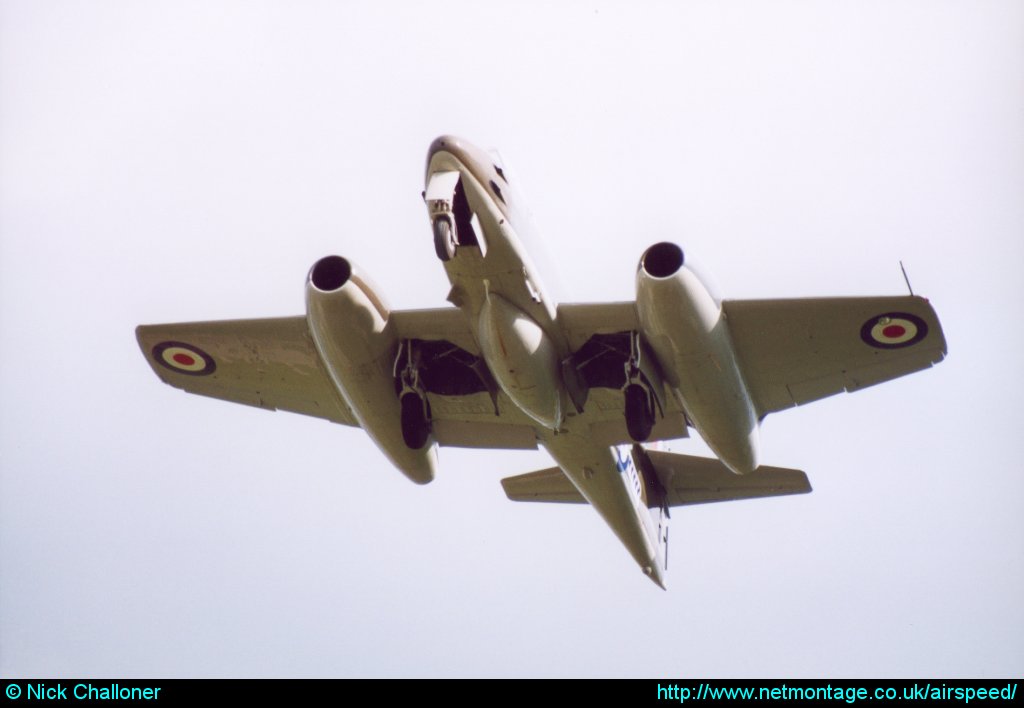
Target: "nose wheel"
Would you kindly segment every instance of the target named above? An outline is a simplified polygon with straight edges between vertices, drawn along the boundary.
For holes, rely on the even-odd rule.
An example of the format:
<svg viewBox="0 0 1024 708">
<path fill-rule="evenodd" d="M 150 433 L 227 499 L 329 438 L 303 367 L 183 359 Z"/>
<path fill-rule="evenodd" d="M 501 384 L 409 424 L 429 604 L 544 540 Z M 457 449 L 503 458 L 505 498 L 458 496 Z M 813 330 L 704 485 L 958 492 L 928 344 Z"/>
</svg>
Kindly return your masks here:
<svg viewBox="0 0 1024 708">
<path fill-rule="evenodd" d="M 456 249 L 456 236 L 452 222 L 447 217 L 438 217 L 433 222 L 433 229 L 435 250 L 438 257 L 442 262 L 448 262 L 454 257 Z"/>
</svg>

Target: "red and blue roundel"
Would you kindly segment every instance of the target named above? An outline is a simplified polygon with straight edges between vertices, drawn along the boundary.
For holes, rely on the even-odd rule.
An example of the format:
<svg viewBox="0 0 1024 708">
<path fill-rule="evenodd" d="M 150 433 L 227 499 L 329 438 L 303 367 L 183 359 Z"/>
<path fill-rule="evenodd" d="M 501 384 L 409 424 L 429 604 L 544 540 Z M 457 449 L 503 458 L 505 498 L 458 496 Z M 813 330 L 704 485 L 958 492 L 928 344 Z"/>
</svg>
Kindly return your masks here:
<svg viewBox="0 0 1024 708">
<path fill-rule="evenodd" d="M 173 371 L 187 375 L 200 376 L 212 374 L 216 369 L 216 364 L 212 356 L 195 346 L 183 342 L 173 341 L 165 341 L 154 346 L 152 351 L 153 357 L 159 364 Z"/>
<path fill-rule="evenodd" d="M 885 349 L 894 349 L 910 346 L 924 339 L 928 331 L 927 324 L 919 317 L 910 313 L 891 312 L 877 315 L 865 322 L 860 331 L 861 339 L 867 344 L 873 347 Z"/>
</svg>

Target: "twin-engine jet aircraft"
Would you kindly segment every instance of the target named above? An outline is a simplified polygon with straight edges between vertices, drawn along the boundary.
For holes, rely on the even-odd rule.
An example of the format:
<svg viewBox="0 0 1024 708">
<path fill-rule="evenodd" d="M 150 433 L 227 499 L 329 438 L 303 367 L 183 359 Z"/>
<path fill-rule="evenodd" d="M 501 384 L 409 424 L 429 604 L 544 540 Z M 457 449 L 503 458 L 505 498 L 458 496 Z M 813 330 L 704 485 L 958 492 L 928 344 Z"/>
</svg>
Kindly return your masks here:
<svg viewBox="0 0 1024 708">
<path fill-rule="evenodd" d="M 190 392 L 270 409 L 282 409 L 362 428 L 400 471 L 420 485 L 435 478 L 438 446 L 548 450 L 557 466 L 502 480 L 508 498 L 518 501 L 590 503 L 647 575 L 664 589 L 670 507 L 810 492 L 806 475 L 797 470 L 758 465 L 758 427 L 767 414 L 845 391 L 852 391 L 926 368 L 942 360 L 947 349 L 937 314 L 924 298 L 912 296 L 717 301 L 686 263 L 680 246 L 663 241 L 643 252 L 636 272 L 636 301 L 601 304 L 557 304 L 547 294 L 522 244 L 529 224 L 502 167 L 493 157 L 456 137 L 435 139 L 428 152 L 424 195 L 437 255 L 451 282 L 447 308 L 391 312 L 350 260 L 332 254 L 313 264 L 306 281 L 306 316 L 137 327 L 137 339 L 153 370 L 164 382 Z M 692 426 L 716 454 L 718 460 L 647 449 L 643 443 L 686 437 Z"/>
</svg>

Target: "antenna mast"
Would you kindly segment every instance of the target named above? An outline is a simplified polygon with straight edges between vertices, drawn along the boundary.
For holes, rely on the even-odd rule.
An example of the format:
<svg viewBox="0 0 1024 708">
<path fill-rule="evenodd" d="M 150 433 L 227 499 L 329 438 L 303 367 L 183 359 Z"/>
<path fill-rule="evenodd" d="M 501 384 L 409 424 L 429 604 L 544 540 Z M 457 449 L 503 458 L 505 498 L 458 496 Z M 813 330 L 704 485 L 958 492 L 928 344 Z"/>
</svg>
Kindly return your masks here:
<svg viewBox="0 0 1024 708">
<path fill-rule="evenodd" d="M 899 263 L 901 270 L 909 291 L 911 296 L 914 296 L 914 294 L 906 271 L 903 264 L 902 260 L 900 260 Z"/>
</svg>

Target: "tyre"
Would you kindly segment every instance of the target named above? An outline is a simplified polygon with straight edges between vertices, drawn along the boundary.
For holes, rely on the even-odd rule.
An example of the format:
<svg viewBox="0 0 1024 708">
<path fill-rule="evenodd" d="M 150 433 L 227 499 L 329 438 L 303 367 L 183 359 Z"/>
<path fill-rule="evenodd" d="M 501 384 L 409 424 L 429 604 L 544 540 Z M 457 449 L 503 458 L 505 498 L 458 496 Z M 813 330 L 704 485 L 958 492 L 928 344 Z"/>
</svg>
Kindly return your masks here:
<svg viewBox="0 0 1024 708">
<path fill-rule="evenodd" d="M 644 442 L 649 438 L 654 424 L 654 412 L 650 395 L 645 388 L 636 384 L 630 384 L 625 391 L 625 415 L 627 429 L 631 438 L 637 442 Z"/>
<path fill-rule="evenodd" d="M 456 247 L 452 223 L 448 218 L 441 217 L 434 220 L 433 225 L 435 251 L 438 257 L 442 262 L 446 262 L 454 258 Z"/>
<path fill-rule="evenodd" d="M 401 398 L 401 425 L 404 442 L 411 449 L 421 449 L 426 443 L 430 433 L 430 424 L 426 416 L 425 405 L 422 399 L 416 393 L 406 393 Z"/>
</svg>

